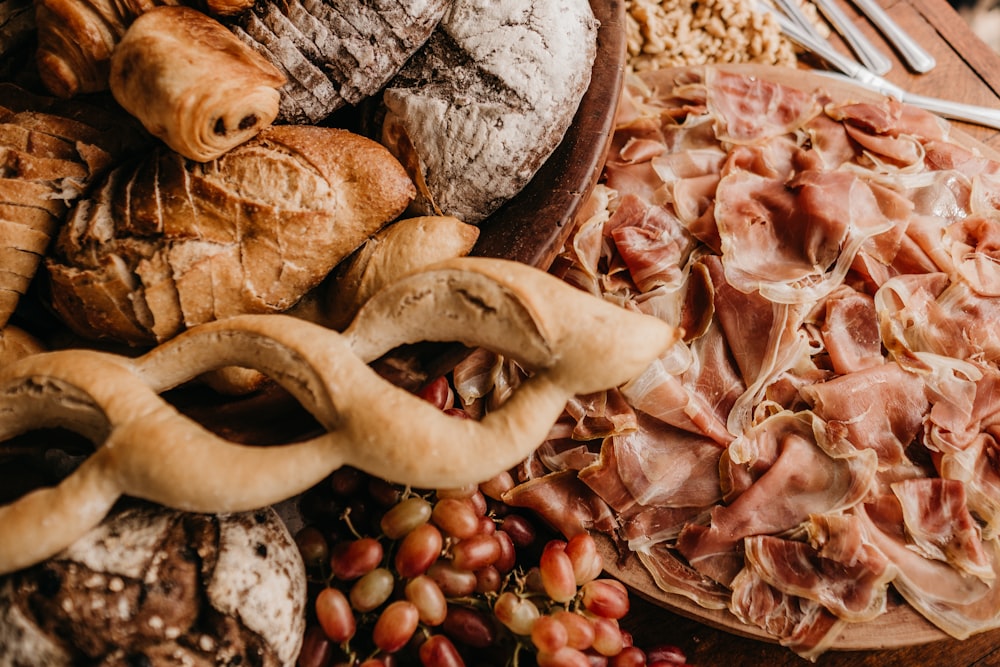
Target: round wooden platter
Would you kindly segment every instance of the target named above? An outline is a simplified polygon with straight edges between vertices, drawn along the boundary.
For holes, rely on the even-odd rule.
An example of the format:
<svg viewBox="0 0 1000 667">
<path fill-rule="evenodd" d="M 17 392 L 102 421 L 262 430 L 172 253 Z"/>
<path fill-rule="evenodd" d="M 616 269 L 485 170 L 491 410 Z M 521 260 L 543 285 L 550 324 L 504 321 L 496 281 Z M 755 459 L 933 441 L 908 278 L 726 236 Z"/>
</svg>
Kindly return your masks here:
<svg viewBox="0 0 1000 667">
<path fill-rule="evenodd" d="M 774 637 L 758 627 L 745 624 L 727 610 L 706 609 L 685 596 L 662 591 L 635 554 L 620 554 L 610 539 L 600 538 L 599 543 L 607 572 L 624 583 L 639 596 L 672 612 L 738 636 L 770 642 L 777 642 Z M 841 651 L 897 649 L 948 639 L 948 635 L 929 622 L 903 601 L 897 599 L 889 604 L 887 612 L 871 622 L 848 624 L 830 649 Z M 864 88 L 805 69 L 755 65 L 713 65 L 665 69 L 643 74 L 644 80 L 655 87 L 672 88 L 676 80 L 688 78 L 693 71 L 700 72 L 708 66 L 776 82 L 807 91 L 824 90 L 835 100 L 843 102 L 885 99 L 881 95 Z M 982 155 L 1000 159 L 1000 153 L 952 126 L 950 135 L 957 143 L 980 151 Z"/>
</svg>

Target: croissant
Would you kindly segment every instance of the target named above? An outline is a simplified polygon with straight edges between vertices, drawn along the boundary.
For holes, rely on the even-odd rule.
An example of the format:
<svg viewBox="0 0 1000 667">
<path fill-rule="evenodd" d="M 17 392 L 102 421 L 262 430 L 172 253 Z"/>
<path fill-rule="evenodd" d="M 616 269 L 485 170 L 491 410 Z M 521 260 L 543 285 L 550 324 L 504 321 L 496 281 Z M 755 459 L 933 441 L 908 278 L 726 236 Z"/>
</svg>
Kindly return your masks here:
<svg viewBox="0 0 1000 667">
<path fill-rule="evenodd" d="M 210 161 L 251 138 L 274 120 L 278 112 L 281 86 L 286 78 L 274 65 L 241 42 L 218 21 L 195 9 L 164 6 L 151 9 L 136 19 L 126 31 L 111 57 L 109 84 L 112 93 L 121 106 L 139 119 L 147 130 L 164 141 L 173 150 L 195 161 Z"/>
<path fill-rule="evenodd" d="M 150 345 L 170 338 L 187 327 L 236 314 L 281 312 L 290 308 L 372 233 L 401 214 L 416 191 L 401 165 L 380 144 L 343 129 L 275 125 L 216 160 L 197 164 L 164 147 L 110 172 L 89 197 L 78 202 L 62 228 L 47 263 L 54 309 L 74 332 L 88 338 L 107 338 L 136 345 Z"/>
<path fill-rule="evenodd" d="M 38 428 L 62 426 L 93 440 L 97 449 L 57 486 L 38 489 L 0 508 L 0 574 L 22 568 L 60 551 L 100 521 L 123 493 L 185 511 L 219 513 L 240 511 L 272 504 L 307 490 L 339 466 L 350 465 L 392 481 L 422 488 L 449 488 L 484 481 L 522 461 L 542 442 L 572 396 L 615 387 L 638 375 L 676 340 L 677 332 L 659 318 L 627 310 L 586 293 L 541 270 L 508 260 L 466 257 L 437 264 L 394 282 L 371 298 L 343 334 L 287 315 L 245 315 L 200 325 L 136 358 L 77 348 L 37 354 L 0 368 L 0 388 L 6 409 L 0 413 L 0 439 Z M 317 420 L 325 431 L 312 439 L 273 446 L 239 445 L 210 433 L 157 395 L 211 369 L 231 365 L 261 370 L 290 392 Z M 424 341 L 453 341 L 493 350 L 519 363 L 530 374 L 505 403 L 479 421 L 454 418 L 377 374 L 368 364 L 400 345 Z"/>
</svg>

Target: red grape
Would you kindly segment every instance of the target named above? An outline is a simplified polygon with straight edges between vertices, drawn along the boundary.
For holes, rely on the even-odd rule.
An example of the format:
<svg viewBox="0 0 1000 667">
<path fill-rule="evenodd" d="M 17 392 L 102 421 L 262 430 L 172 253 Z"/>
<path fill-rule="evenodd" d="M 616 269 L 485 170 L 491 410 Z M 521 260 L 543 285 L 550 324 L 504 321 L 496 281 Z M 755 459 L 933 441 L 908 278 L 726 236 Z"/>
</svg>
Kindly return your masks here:
<svg viewBox="0 0 1000 667">
<path fill-rule="evenodd" d="M 517 548 L 525 548 L 531 546 L 537 538 L 537 532 L 532 522 L 522 515 L 516 514 L 509 514 L 501 521 L 500 530 L 508 534 Z"/>
<path fill-rule="evenodd" d="M 454 400 L 454 393 L 446 376 L 439 376 L 422 387 L 418 392 L 418 396 L 429 402 L 442 410 L 452 407 Z"/>
<path fill-rule="evenodd" d="M 455 604 L 448 605 L 448 611 L 442 627 L 443 631 L 454 640 L 466 645 L 476 648 L 485 648 L 492 645 L 496 639 L 496 629 L 488 616 L 479 610 Z"/>
<path fill-rule="evenodd" d="M 554 653 L 568 644 L 568 631 L 566 626 L 550 615 L 539 616 L 534 624 L 530 635 L 533 644 L 540 653 Z"/>
<path fill-rule="evenodd" d="M 491 535 L 476 535 L 469 538 L 460 540 L 452 546 L 452 559 L 455 567 L 464 570 L 477 570 L 492 564 L 499 558 L 501 548 L 499 542 Z"/>
<path fill-rule="evenodd" d="M 546 594 L 554 601 L 560 603 L 568 602 L 576 596 L 577 588 L 572 562 L 565 551 L 565 542 L 558 540 L 552 540 L 546 544 L 540 557 L 539 569 L 543 586 Z"/>
<path fill-rule="evenodd" d="M 321 626 L 311 625 L 305 632 L 296 667 L 327 667 L 332 660 L 333 650 L 333 645 Z"/>
<path fill-rule="evenodd" d="M 479 486 L 480 491 L 486 496 L 494 500 L 501 501 L 504 493 L 514 488 L 515 484 L 513 477 L 509 472 L 505 471 L 482 483 Z"/>
<path fill-rule="evenodd" d="M 595 636 L 595 631 L 592 622 L 587 618 L 577 613 L 566 610 L 559 610 L 552 613 L 553 618 L 566 627 L 567 633 L 567 645 L 578 650 L 585 650 L 592 646 Z"/>
<path fill-rule="evenodd" d="M 356 621 L 348 599 L 343 592 L 336 588 L 326 587 L 320 591 L 316 598 L 314 605 L 317 619 L 326 635 L 330 640 L 339 644 L 349 640 L 356 632 Z"/>
<path fill-rule="evenodd" d="M 426 523 L 418 526 L 406 535 L 399 544 L 394 561 L 397 573 L 403 578 L 410 578 L 424 573 L 437 559 L 441 552 L 443 544 L 443 537 L 437 527 L 432 524 Z"/>
<path fill-rule="evenodd" d="M 646 656 L 645 652 L 638 648 L 633 646 L 626 646 L 621 652 L 611 658 L 609 667 L 646 667 Z"/>
<path fill-rule="evenodd" d="M 447 636 L 438 634 L 430 636 L 419 648 L 419 658 L 423 667 L 464 667 L 465 663 L 455 646 Z"/>
<path fill-rule="evenodd" d="M 419 623 L 419 613 L 416 606 L 408 600 L 398 600 L 389 604 L 378 617 L 372 630 L 372 640 L 376 647 L 388 653 L 393 653 L 401 649 L 410 641 Z"/>
<path fill-rule="evenodd" d="M 466 570 L 460 570 L 449 561 L 442 559 L 433 564 L 428 568 L 427 573 L 438 585 L 446 597 L 460 597 L 473 594 L 478 584 L 477 578 L 474 572 Z"/>
<path fill-rule="evenodd" d="M 321 531 L 317 528 L 313 526 L 307 526 L 298 531 L 295 537 L 295 541 L 304 562 L 305 566 L 310 568 L 317 567 L 326 562 L 329 557 L 329 544 Z"/>
<path fill-rule="evenodd" d="M 587 611 L 601 617 L 620 619 L 626 615 L 630 606 L 627 589 L 618 581 L 611 579 L 595 579 L 584 584 L 581 588 L 581 600 Z"/>
<path fill-rule="evenodd" d="M 330 557 L 330 564 L 333 575 L 339 579 L 347 581 L 356 579 L 371 571 L 379 565 L 383 557 L 383 549 L 381 543 L 373 538 L 365 537 L 357 539 L 339 543 L 333 548 Z"/>
<path fill-rule="evenodd" d="M 447 613 L 447 602 L 443 592 L 436 582 L 430 577 L 426 575 L 420 575 L 411 579 L 404 588 L 404 595 L 418 610 L 420 621 L 429 626 L 437 626 L 443 622 Z"/>
<path fill-rule="evenodd" d="M 617 621 L 618 620 L 601 617 L 592 617 L 592 621 L 594 632 L 594 636 L 592 644 L 593 649 L 598 653 L 605 656 L 613 656 L 619 654 L 624 648 L 624 640 Z"/>
<path fill-rule="evenodd" d="M 569 539 L 566 545 L 566 552 L 572 562 L 576 585 L 580 586 L 598 577 L 603 569 L 603 559 L 597 549 L 596 540 L 588 533 L 583 532 L 576 535 Z"/>
<path fill-rule="evenodd" d="M 591 667 L 590 661 L 586 654 L 578 650 L 565 646 L 553 653 L 539 652 L 537 656 L 537 661 L 538 667 Z"/>
<path fill-rule="evenodd" d="M 431 521 L 447 534 L 460 539 L 469 538 L 479 533 L 479 519 L 481 515 L 476 513 L 471 504 L 459 498 L 444 498 L 438 500 L 433 509 Z"/>
</svg>

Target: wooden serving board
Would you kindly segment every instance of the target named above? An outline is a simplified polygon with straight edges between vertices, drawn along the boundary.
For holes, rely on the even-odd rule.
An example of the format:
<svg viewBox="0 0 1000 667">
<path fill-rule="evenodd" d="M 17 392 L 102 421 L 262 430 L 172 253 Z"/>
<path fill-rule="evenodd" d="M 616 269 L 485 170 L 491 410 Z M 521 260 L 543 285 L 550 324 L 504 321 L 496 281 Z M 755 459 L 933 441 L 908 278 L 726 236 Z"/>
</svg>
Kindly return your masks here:
<svg viewBox="0 0 1000 667">
<path fill-rule="evenodd" d="M 746 625 L 727 610 L 706 609 L 684 596 L 663 591 L 634 554 L 620 555 L 610 539 L 600 539 L 606 571 L 627 585 L 646 600 L 679 615 L 736 636 L 774 643 L 775 639 L 759 627 Z M 888 611 L 872 622 L 849 624 L 834 643 L 833 650 L 845 651 L 897 649 L 946 640 L 950 637 L 922 617 L 898 597 L 890 600 Z M 826 91 L 838 102 L 878 100 L 883 96 L 866 89 L 804 69 L 753 65 L 715 65 L 715 69 L 772 81 L 809 92 L 820 90 Z M 690 70 L 702 71 L 705 66 L 666 69 L 644 74 L 644 80 L 654 88 L 671 89 L 675 79 L 683 79 Z M 976 139 L 959 126 L 953 124 L 950 131 L 953 140 L 1000 161 L 1000 151 Z"/>
</svg>

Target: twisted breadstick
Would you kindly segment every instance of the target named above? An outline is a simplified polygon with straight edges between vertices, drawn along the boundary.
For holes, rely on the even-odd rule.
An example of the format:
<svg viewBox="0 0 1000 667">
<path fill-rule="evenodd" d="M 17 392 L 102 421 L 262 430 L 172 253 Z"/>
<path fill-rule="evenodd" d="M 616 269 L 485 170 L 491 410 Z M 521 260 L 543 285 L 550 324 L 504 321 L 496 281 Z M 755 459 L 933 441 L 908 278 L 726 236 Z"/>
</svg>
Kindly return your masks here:
<svg viewBox="0 0 1000 667">
<path fill-rule="evenodd" d="M 390 285 L 370 299 L 344 334 L 284 315 L 245 315 L 197 326 L 135 359 L 95 351 L 67 350 L 29 356 L 0 370 L 0 439 L 36 428 L 58 426 L 74 430 L 95 442 L 95 452 L 58 486 L 36 490 L 0 508 L 0 573 L 16 570 L 53 555 L 98 523 L 121 495 L 140 497 L 181 510 L 213 513 L 242 511 L 275 503 L 310 488 L 339 466 L 351 465 L 386 479 L 425 488 L 451 487 L 484 480 L 517 464 L 542 442 L 570 397 L 620 385 L 639 373 L 674 341 L 675 331 L 657 318 L 630 312 L 586 294 L 537 269 L 505 260 L 462 258 L 441 263 Z M 244 446 L 220 438 L 174 409 L 157 394 L 210 370 L 231 365 L 259 369 L 284 387 L 320 422 L 327 432 L 307 441 L 269 447 Z M 421 341 L 455 341 L 489 348 L 520 362 L 532 374 L 502 407 L 480 421 L 456 419 L 377 375 L 367 364 L 399 345 Z"/>
</svg>

